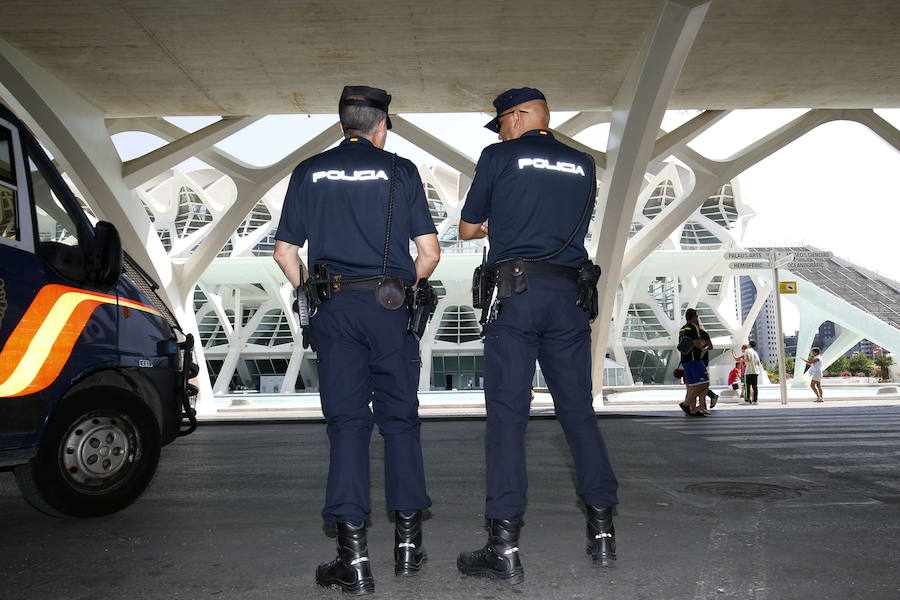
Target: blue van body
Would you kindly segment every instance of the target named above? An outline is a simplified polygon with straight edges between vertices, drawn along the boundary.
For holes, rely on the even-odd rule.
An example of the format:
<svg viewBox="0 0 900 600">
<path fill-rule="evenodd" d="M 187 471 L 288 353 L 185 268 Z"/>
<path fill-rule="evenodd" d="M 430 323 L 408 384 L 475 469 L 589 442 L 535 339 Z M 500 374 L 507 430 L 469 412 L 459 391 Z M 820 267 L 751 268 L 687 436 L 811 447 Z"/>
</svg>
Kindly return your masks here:
<svg viewBox="0 0 900 600">
<path fill-rule="evenodd" d="M 112 460 L 108 487 L 118 489 L 129 483 L 119 480 L 145 456 L 197 427 L 190 401 L 196 390 L 187 380 L 197 374 L 191 357 L 192 338 L 183 334 L 168 309 L 155 293 L 156 285 L 122 250 L 113 226 L 106 223 L 93 225 L 61 176 L 31 133 L 7 108 L 0 103 L 0 468 L 13 468 L 38 459 L 49 429 L 69 397 L 85 405 L 84 415 L 99 414 L 104 423 L 96 435 L 125 436 L 124 445 L 110 445 L 107 452 L 131 455 L 120 464 Z M 90 455 L 64 424 L 56 423 L 59 448 L 47 451 L 46 463 L 53 462 L 52 452 L 73 453 L 86 461 L 66 468 L 87 470 L 73 475 L 72 484 L 86 495 L 103 496 L 106 487 L 92 467 L 100 455 Z M 67 511 L 57 498 L 49 512 L 72 514 L 91 510 Z M 114 411 L 120 411 L 132 427 L 117 427 Z M 93 406 L 97 397 L 110 397 L 109 406 Z M 153 422 L 156 431 L 148 432 L 143 422 Z"/>
</svg>

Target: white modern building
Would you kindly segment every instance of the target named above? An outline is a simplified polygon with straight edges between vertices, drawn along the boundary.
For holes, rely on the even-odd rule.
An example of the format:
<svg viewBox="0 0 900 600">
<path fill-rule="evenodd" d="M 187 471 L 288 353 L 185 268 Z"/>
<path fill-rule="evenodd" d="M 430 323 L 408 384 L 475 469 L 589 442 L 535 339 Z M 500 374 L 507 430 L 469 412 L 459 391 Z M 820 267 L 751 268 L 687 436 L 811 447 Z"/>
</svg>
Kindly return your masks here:
<svg viewBox="0 0 900 600">
<path fill-rule="evenodd" d="M 739 247 L 744 228 L 755 213 L 742 202 L 737 181 L 725 183 L 622 282 L 617 296 L 607 353 L 607 386 L 672 382 L 671 372 L 678 363 L 675 341 L 685 308 L 696 307 L 717 348 L 712 354 L 713 377 L 723 378 L 731 363 L 730 351 L 751 336 L 762 340 L 774 359 L 774 336 L 760 336 L 753 325 L 772 320 L 757 318 L 772 310 L 771 285 L 758 275 L 734 276 L 723 260 L 723 251 Z M 243 387 L 276 394 L 318 390 L 314 352 L 302 349 L 290 305 L 292 292 L 271 257 L 286 181 L 281 181 L 261 198 L 228 239 L 193 289 L 193 308 L 213 391 L 218 394 Z M 483 240 L 460 241 L 456 229 L 469 179 L 451 168 L 424 165 L 419 168 L 444 257 L 433 278 L 441 301 L 421 344 L 423 361 L 420 390 L 479 389 L 483 387 L 483 350 L 477 311 L 471 307 L 470 274 L 481 259 Z M 171 170 L 139 187 L 137 193 L 171 261 L 183 264 L 217 225 L 235 201 L 238 192 L 230 178 L 213 168 L 188 171 Z M 630 230 L 631 237 L 650 224 L 689 185 L 690 171 L 675 161 L 667 161 L 646 174 Z M 596 228 L 593 224 L 584 243 L 590 248 Z M 538 369 L 534 386 L 545 385 Z"/>
</svg>

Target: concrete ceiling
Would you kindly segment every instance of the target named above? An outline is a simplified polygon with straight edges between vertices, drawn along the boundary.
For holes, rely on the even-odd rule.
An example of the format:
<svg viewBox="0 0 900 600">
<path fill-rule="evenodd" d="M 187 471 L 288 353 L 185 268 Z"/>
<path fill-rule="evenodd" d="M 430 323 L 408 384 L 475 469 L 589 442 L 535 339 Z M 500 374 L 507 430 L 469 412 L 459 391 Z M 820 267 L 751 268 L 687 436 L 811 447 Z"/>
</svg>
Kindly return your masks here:
<svg viewBox="0 0 900 600">
<path fill-rule="evenodd" d="M 384 0 L 379 2 L 266 0 L 127 0 L 111 1 L 3 0 L 0 36 L 113 117 L 180 115 L 250 115 L 284 113 L 333 113 L 343 84 L 368 84 L 384 87 L 395 96 L 391 109 L 397 112 L 488 111 L 492 97 L 503 89 L 525 85 L 540 87 L 556 110 L 605 109 L 610 105 L 642 41 L 658 17 L 662 0 L 584 0 L 493 2 L 466 0 L 437 2 Z M 900 107 L 900 2 L 892 0 L 714 0 L 682 75 L 669 108 L 831 107 L 836 108 Z"/>
</svg>

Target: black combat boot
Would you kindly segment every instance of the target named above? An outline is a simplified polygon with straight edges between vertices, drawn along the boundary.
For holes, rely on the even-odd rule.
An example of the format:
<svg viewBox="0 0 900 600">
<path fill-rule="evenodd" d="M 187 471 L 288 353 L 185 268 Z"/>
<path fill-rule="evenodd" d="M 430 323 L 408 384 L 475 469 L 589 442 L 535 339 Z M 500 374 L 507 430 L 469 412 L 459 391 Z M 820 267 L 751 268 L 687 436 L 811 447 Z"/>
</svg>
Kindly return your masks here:
<svg viewBox="0 0 900 600">
<path fill-rule="evenodd" d="M 395 567 L 395 576 L 413 576 L 418 574 L 427 557 L 422 541 L 422 511 L 415 511 L 405 514 L 400 511 L 395 511 L 395 545 L 394 549 Z"/>
<path fill-rule="evenodd" d="M 520 561 L 518 545 L 520 522 L 519 518 L 511 520 L 489 520 L 489 542 L 480 550 L 462 553 L 458 556 L 457 565 L 460 572 L 466 575 L 487 577 L 504 583 L 513 584 L 521 583 L 524 579 L 524 571 Z"/>
<path fill-rule="evenodd" d="M 348 523 L 337 523 L 337 557 L 333 560 L 318 567 L 316 574 L 316 583 L 321 586 L 335 588 L 339 586 L 344 593 L 354 595 L 362 595 L 374 593 L 374 581 L 371 571 L 368 555 L 366 529 L 365 524 L 355 525 Z"/>
<path fill-rule="evenodd" d="M 587 553 L 591 555 L 594 565 L 604 567 L 614 567 L 616 558 L 615 531 L 613 524 L 611 507 L 601 507 L 587 505 Z"/>
</svg>

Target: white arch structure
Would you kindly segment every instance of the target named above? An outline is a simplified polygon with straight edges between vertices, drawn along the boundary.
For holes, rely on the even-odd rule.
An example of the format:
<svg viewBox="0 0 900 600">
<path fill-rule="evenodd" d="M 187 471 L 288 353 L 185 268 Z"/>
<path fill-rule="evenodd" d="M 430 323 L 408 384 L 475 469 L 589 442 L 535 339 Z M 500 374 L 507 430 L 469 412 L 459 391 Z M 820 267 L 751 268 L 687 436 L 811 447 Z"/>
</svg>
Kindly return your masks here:
<svg viewBox="0 0 900 600">
<path fill-rule="evenodd" d="M 165 297 L 186 330 L 200 336 L 194 309 L 193 290 L 221 250 L 267 193 L 303 159 L 327 148 L 341 136 L 336 123 L 273 165 L 253 167 L 213 146 L 219 141 L 255 122 L 260 116 L 226 117 L 191 134 L 160 118 L 106 119 L 103 113 L 7 43 L 0 41 L 0 95 L 26 122 L 48 148 L 97 216 L 115 223 L 127 249 L 160 283 Z M 708 110 L 672 131 L 659 133 L 662 117 L 687 56 L 704 19 L 710 3 L 668 1 L 610 109 L 580 112 L 557 130 L 558 137 L 593 154 L 602 183 L 591 233 L 590 254 L 605 272 L 601 285 L 601 315 L 593 327 L 594 379 L 597 398 L 603 382 L 603 358 L 609 346 L 618 354 L 618 342 L 610 344 L 610 332 L 619 337 L 621 328 L 613 322 L 616 307 L 637 296 L 621 282 L 634 272 L 717 191 L 739 174 L 816 127 L 834 120 L 853 120 L 867 127 L 895 149 L 900 151 L 900 132 L 871 110 L 811 110 L 723 161 L 711 160 L 686 147 L 689 142 L 727 115 L 727 111 Z M 180 258 L 168 254 L 137 191 L 146 182 L 165 175 L 172 167 L 191 155 L 199 158 L 229 178 L 234 198 L 218 213 L 215 225 L 196 237 L 200 245 Z M 648 172 L 669 156 L 675 156 L 690 168 L 691 174 L 680 193 L 632 237 L 629 232 Z M 395 133 L 452 166 L 462 174 L 455 191 L 456 205 L 451 202 L 440 232 L 447 235 L 458 216 L 458 209 L 474 170 L 472 159 L 397 115 L 392 115 Z M 201 288 L 221 322 L 228 322 L 228 305 L 234 313 L 226 335 L 238 346 L 249 343 L 247 331 L 252 322 L 242 323 L 242 291 Z M 168 141 L 165 146 L 123 164 L 109 137 L 123 131 L 144 131 Z M 284 312 L 296 337 L 296 324 L 287 307 L 289 291 L 276 272 L 259 284 L 273 297 L 266 307 Z M 608 153 L 587 147 L 570 138 L 588 126 L 610 121 Z M 200 412 L 213 412 L 212 389 L 204 359 L 200 361 Z M 471 261 L 446 255 L 441 266 L 451 276 L 467 280 Z M 895 337 L 870 330 L 869 323 L 847 322 L 848 329 L 891 347 Z M 449 289 L 440 306 L 463 306 L 468 292 Z M 302 353 L 293 352 L 289 372 L 300 373 Z M 436 318 L 429 327 L 432 336 L 441 322 Z M 257 242 L 247 238 L 245 249 Z M 432 184 L 447 187 L 436 177 Z M 236 360 L 233 351 L 224 360 Z"/>
</svg>

